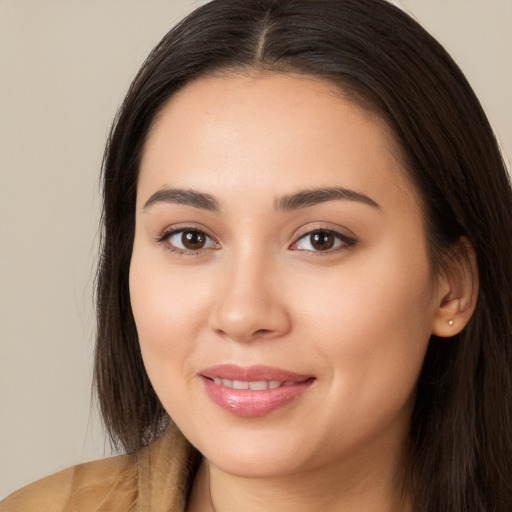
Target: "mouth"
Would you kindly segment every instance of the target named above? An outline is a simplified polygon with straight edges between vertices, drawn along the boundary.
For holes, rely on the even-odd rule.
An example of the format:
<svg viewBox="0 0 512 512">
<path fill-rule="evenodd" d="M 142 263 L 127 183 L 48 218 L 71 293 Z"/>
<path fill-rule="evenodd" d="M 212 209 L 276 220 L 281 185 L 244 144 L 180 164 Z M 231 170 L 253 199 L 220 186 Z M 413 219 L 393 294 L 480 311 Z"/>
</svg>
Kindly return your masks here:
<svg viewBox="0 0 512 512">
<path fill-rule="evenodd" d="M 307 391 L 316 379 L 310 375 L 301 375 L 277 368 L 265 366 L 255 366 L 244 368 L 234 365 L 219 365 L 203 370 L 198 375 L 204 386 L 207 396 L 216 404 L 229 413 L 244 417 L 257 417 L 266 415 L 296 400 Z"/>
<path fill-rule="evenodd" d="M 250 390 L 261 391 L 271 389 L 276 389 L 280 387 L 290 387 L 299 384 L 304 381 L 286 381 L 284 382 L 275 380 L 265 381 L 267 380 L 257 381 L 247 381 L 215 378 L 213 379 L 214 384 L 237 390 Z"/>
</svg>

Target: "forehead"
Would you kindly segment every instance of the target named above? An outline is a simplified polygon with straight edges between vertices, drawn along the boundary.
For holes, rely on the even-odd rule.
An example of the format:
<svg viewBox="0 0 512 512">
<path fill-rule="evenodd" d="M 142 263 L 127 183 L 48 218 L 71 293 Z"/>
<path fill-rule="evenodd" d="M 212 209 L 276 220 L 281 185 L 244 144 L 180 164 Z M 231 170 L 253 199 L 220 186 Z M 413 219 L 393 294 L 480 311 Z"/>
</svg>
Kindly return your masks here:
<svg viewBox="0 0 512 512">
<path fill-rule="evenodd" d="M 138 191 L 147 196 L 159 187 L 204 187 L 221 195 L 236 185 L 255 192 L 271 181 L 276 193 L 293 193 L 295 189 L 337 185 L 357 189 L 394 189 L 394 193 L 414 194 L 400 159 L 394 138 L 386 123 L 376 114 L 345 98 L 338 87 L 316 78 L 276 73 L 261 73 L 248 75 L 215 76 L 203 78 L 189 84 L 172 96 L 155 119 L 144 149 Z"/>
</svg>

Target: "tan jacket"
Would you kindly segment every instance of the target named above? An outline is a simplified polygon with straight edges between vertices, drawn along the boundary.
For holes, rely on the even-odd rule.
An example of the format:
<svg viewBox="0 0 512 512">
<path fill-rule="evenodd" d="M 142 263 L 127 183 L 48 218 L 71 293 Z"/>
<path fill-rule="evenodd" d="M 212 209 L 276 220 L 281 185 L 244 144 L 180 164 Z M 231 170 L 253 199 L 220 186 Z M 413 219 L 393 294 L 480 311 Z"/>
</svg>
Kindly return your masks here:
<svg viewBox="0 0 512 512">
<path fill-rule="evenodd" d="M 183 512 L 186 506 L 189 466 L 193 450 L 177 428 L 171 427 L 154 442 L 136 454 L 119 456 L 78 465 L 37 481 L 13 493 L 0 503 L 0 512 Z"/>
</svg>

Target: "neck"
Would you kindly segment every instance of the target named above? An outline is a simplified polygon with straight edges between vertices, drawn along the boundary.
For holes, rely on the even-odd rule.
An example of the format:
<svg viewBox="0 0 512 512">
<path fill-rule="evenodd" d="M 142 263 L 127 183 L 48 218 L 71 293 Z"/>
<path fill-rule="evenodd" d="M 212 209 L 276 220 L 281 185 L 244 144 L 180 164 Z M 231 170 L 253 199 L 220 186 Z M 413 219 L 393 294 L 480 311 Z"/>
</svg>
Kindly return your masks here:
<svg viewBox="0 0 512 512">
<path fill-rule="evenodd" d="M 241 510 L 245 512 L 309 512 L 313 510 L 321 510 L 325 512 L 351 512 L 355 510 L 363 510 L 367 512 L 410 512 L 412 508 L 403 491 L 403 474 L 398 468 L 403 465 L 390 466 L 386 469 L 377 464 L 364 464 L 364 470 L 357 471 L 352 464 L 345 472 L 338 467 L 326 466 L 310 471 L 269 478 L 247 478 L 228 473 L 207 461 L 203 460 L 195 481 L 188 512 L 237 512 Z"/>
</svg>

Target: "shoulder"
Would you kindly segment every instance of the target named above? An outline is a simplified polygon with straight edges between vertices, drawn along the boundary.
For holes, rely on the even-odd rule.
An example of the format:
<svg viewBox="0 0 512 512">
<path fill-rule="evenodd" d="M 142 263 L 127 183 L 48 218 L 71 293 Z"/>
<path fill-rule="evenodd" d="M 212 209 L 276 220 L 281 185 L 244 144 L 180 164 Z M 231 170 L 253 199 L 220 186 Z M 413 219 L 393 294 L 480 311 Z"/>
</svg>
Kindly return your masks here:
<svg viewBox="0 0 512 512">
<path fill-rule="evenodd" d="M 132 509 L 136 499 L 136 486 L 137 472 L 135 458 L 129 454 L 78 465 L 37 481 L 13 493 L 0 503 L 0 512 L 46 512 L 83 511 L 92 512 L 107 511 L 111 512 L 120 511 L 127 512 Z"/>
<path fill-rule="evenodd" d="M 184 511 L 186 505 L 186 498 L 193 473 L 194 464 L 190 463 L 197 458 L 198 454 L 183 436 L 176 425 L 172 424 L 161 435 L 146 447 L 131 455 L 124 455 L 78 465 L 55 474 L 33 483 L 13 493 L 0 503 L 0 512 L 136 512 Z"/>
</svg>

